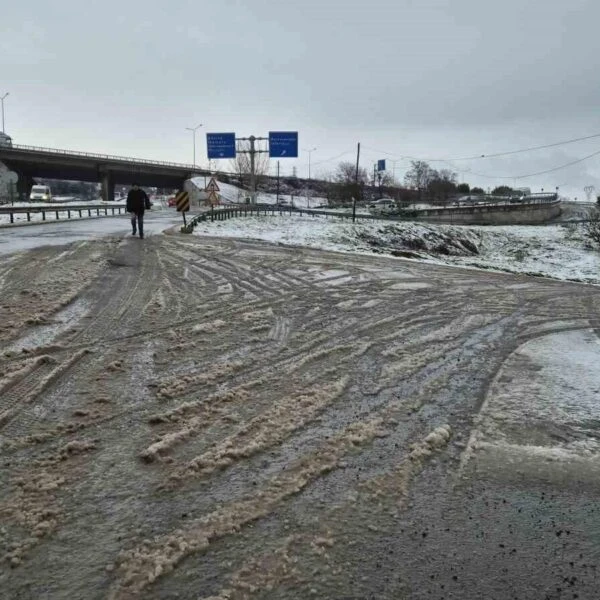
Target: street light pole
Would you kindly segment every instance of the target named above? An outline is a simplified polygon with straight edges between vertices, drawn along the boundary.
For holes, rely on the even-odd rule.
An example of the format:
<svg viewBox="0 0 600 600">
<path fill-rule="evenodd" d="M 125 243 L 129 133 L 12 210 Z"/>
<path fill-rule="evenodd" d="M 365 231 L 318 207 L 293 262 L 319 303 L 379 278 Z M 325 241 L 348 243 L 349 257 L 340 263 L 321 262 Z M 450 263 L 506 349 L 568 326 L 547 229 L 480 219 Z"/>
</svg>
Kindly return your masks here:
<svg viewBox="0 0 600 600">
<path fill-rule="evenodd" d="M 4 101 L 7 96 L 9 96 L 9 91 L 2 96 L 0 98 L 1 105 L 2 121 L 2 133 L 5 133 L 5 118 L 4 105 Z"/>
<path fill-rule="evenodd" d="M 316 147 L 313 148 L 304 150 L 306 153 L 307 151 L 309 155 L 308 170 L 308 179 L 310 183 L 311 177 L 311 153 L 317 149 Z"/>
<path fill-rule="evenodd" d="M 317 149 L 315 146 L 314 148 L 308 149 L 304 149 L 305 152 L 308 152 L 309 156 L 308 169 L 308 183 L 310 187 L 311 177 L 311 154 Z M 307 205 L 309 205 L 308 192 L 308 188 L 307 191 Z"/>
<path fill-rule="evenodd" d="M 185 129 L 192 132 L 193 140 L 193 163 L 194 169 L 196 166 L 196 142 L 195 144 L 196 136 L 196 132 L 199 128 L 203 126 L 203 124 L 200 124 L 193 128 L 190 128 L 186 127 Z"/>
</svg>

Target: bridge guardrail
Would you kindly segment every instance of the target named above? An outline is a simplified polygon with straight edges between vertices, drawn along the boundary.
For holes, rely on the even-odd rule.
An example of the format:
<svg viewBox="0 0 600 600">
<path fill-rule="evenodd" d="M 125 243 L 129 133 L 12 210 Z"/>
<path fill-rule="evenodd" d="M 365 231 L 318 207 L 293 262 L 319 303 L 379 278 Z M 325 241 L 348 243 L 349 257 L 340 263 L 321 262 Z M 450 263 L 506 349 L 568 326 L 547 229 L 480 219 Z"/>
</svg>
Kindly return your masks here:
<svg viewBox="0 0 600 600">
<path fill-rule="evenodd" d="M 1 147 L 5 150 L 14 150 L 28 152 L 46 153 L 55 155 L 72 156 L 77 156 L 86 158 L 90 158 L 123 162 L 130 164 L 142 164 L 156 166 L 163 166 L 184 169 L 193 173 L 201 174 L 205 172 L 194 165 L 162 161 L 153 161 L 145 159 L 140 159 L 132 157 L 126 157 L 114 155 L 108 155 L 71 150 L 56 149 L 36 146 L 14 144 L 10 146 Z"/>
<path fill-rule="evenodd" d="M 15 224 L 15 215 L 22 214 L 26 214 L 27 218 L 27 222 L 31 222 L 31 214 L 42 214 L 42 221 L 47 221 L 46 217 L 47 213 L 55 213 L 55 220 L 61 220 L 60 213 L 67 213 L 67 219 L 71 219 L 73 213 L 77 213 L 79 218 L 83 218 L 83 213 L 86 212 L 88 217 L 92 217 L 94 212 L 96 216 L 112 216 L 125 213 L 126 209 L 125 205 L 72 205 L 55 205 L 27 207 L 0 207 L 0 215 L 9 215 L 11 224 Z"/>
</svg>

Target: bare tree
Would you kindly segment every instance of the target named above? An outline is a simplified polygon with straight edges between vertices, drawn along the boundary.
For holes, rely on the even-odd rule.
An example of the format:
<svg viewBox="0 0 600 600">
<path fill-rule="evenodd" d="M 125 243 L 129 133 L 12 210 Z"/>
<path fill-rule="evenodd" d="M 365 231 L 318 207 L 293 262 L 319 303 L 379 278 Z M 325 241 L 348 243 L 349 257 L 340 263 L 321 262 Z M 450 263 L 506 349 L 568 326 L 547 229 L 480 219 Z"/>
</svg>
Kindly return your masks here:
<svg viewBox="0 0 600 600">
<path fill-rule="evenodd" d="M 332 204 L 349 202 L 354 198 L 360 201 L 362 194 L 362 187 L 368 182 L 368 175 L 364 168 L 359 167 L 358 174 L 358 186 L 356 183 L 356 164 L 351 162 L 341 162 L 337 167 L 335 173 L 330 177 L 331 181 L 327 194 Z"/>
<path fill-rule="evenodd" d="M 406 185 L 414 189 L 417 189 L 419 193 L 419 198 L 421 198 L 423 191 L 427 189 L 430 183 L 434 178 L 436 174 L 435 170 L 432 169 L 426 161 L 411 161 L 411 168 L 406 172 L 404 180 Z"/>
<path fill-rule="evenodd" d="M 372 183 L 377 186 L 378 186 L 379 190 L 379 198 L 383 197 L 383 187 L 392 187 L 395 183 L 393 176 L 389 173 L 384 171 L 376 171 L 376 180 Z"/>
<path fill-rule="evenodd" d="M 458 177 L 457 173 L 449 169 L 442 169 L 438 171 L 438 178 L 442 181 L 455 185 L 457 185 Z"/>
<path fill-rule="evenodd" d="M 596 207 L 592 207 L 588 212 L 588 220 L 584 226 L 584 230 L 586 237 L 592 241 L 596 246 L 600 246 L 600 210 Z"/>
<path fill-rule="evenodd" d="M 457 174 L 449 169 L 441 169 L 440 171 L 432 170 L 431 179 L 427 187 L 429 193 L 437 199 L 446 202 L 451 194 L 455 192 L 457 187 Z"/>
<path fill-rule="evenodd" d="M 237 141 L 236 158 L 231 160 L 230 165 L 232 172 L 236 173 L 242 186 L 250 186 L 251 162 L 250 154 L 248 152 L 250 149 L 250 141 Z M 255 170 L 257 186 L 258 186 L 262 177 L 269 173 L 269 154 L 260 152 L 255 154 Z M 265 150 L 259 146 L 259 142 L 255 142 L 255 146 L 257 150 Z"/>
<path fill-rule="evenodd" d="M 334 181 L 338 183 L 349 184 L 355 183 L 356 179 L 356 165 L 351 162 L 340 162 L 334 175 Z M 368 177 L 366 169 L 359 167 L 358 178 L 358 182 L 361 184 L 368 182 Z"/>
</svg>

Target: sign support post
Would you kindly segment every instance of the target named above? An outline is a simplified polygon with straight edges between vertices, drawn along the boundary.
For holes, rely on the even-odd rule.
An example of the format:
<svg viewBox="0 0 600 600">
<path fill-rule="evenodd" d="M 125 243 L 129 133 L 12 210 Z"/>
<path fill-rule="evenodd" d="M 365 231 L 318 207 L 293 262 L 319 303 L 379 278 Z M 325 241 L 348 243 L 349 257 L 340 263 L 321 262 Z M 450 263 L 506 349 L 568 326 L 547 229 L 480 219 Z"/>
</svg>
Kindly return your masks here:
<svg viewBox="0 0 600 600">
<path fill-rule="evenodd" d="M 250 183 L 252 204 L 256 204 L 256 154 L 265 153 L 270 152 L 266 150 L 256 150 L 256 141 L 265 141 L 269 138 L 251 136 L 248 138 L 236 138 L 236 141 L 250 141 L 250 150 L 237 150 L 237 152 L 250 155 Z"/>
<path fill-rule="evenodd" d="M 277 203 L 279 203 L 280 185 L 280 161 L 277 161 L 277 198 L 276 196 Z"/>
<path fill-rule="evenodd" d="M 184 227 L 187 227 L 185 212 L 189 211 L 190 206 L 190 202 L 189 193 L 186 191 L 181 191 L 177 193 L 175 201 L 177 211 L 182 213 L 183 219 Z"/>
</svg>

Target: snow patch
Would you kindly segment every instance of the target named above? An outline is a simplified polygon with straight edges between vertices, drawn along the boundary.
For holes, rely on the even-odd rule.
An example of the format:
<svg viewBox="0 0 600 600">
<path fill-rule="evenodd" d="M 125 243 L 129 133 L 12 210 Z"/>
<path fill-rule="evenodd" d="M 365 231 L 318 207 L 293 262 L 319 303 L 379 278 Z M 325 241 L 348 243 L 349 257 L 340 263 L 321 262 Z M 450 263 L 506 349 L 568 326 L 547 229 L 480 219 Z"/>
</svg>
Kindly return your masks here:
<svg viewBox="0 0 600 600">
<path fill-rule="evenodd" d="M 405 222 L 388 222 L 374 221 L 353 223 L 317 216 L 311 217 L 294 215 L 239 218 L 226 221 L 200 223 L 194 231 L 195 235 L 257 239 L 279 244 L 307 246 L 327 250 L 368 254 L 376 253 L 443 264 L 527 274 L 592 283 L 600 283 L 600 253 L 591 249 L 580 228 L 569 228 L 561 225 L 541 226 L 467 226 L 433 225 Z"/>
</svg>

